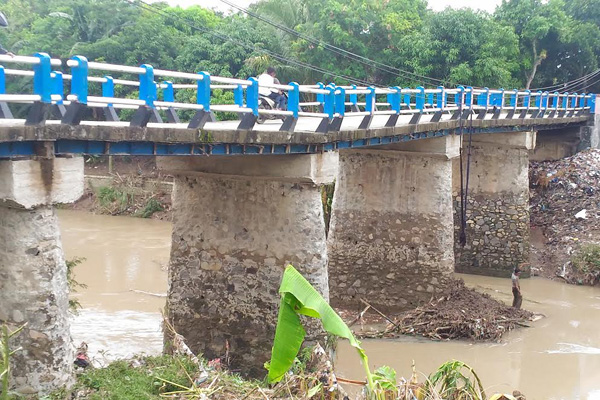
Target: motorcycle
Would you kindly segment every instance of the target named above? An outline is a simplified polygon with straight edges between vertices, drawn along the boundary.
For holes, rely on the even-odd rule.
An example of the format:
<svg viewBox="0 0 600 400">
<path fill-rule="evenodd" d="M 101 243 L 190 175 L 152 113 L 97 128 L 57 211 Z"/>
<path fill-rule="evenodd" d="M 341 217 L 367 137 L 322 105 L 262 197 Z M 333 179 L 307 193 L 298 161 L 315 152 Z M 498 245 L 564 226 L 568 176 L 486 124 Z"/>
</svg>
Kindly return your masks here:
<svg viewBox="0 0 600 400">
<path fill-rule="evenodd" d="M 259 101 L 258 110 L 276 110 L 276 106 L 275 101 L 267 96 L 263 95 L 259 95 Z M 273 120 L 278 119 L 285 120 L 285 115 L 259 114 L 257 121 L 258 124 L 262 124 L 267 120 Z M 283 92 L 283 94 L 286 98 L 286 104 L 288 96 L 286 92 Z"/>
</svg>

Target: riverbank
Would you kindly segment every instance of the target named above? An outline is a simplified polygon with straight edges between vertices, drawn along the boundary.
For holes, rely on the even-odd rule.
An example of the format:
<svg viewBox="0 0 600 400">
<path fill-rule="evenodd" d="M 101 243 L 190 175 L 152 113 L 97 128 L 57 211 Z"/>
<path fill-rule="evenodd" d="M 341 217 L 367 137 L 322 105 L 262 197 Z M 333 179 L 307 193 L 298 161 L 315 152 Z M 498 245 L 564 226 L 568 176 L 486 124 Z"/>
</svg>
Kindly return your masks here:
<svg viewBox="0 0 600 400">
<path fill-rule="evenodd" d="M 530 215 L 532 234 L 532 245 L 533 273 L 550 279 L 558 279 L 574 284 L 597 285 L 600 281 L 600 178 L 600 150 L 590 149 L 558 161 L 532 162 L 530 166 Z"/>
</svg>

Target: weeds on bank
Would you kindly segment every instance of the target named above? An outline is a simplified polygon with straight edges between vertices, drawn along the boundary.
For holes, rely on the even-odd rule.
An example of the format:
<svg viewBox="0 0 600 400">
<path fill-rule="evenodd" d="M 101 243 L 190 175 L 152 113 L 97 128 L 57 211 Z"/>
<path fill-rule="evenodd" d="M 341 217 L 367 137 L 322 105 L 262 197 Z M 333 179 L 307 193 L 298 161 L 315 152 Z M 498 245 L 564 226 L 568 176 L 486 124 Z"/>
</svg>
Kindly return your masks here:
<svg viewBox="0 0 600 400">
<path fill-rule="evenodd" d="M 575 270 L 583 274 L 583 283 L 590 285 L 594 285 L 600 281 L 600 245 L 592 243 L 584 244 L 580 249 L 575 252 L 571 258 L 571 262 Z"/>
<path fill-rule="evenodd" d="M 0 328 L 0 400 L 8 400 L 13 398 L 13 394 L 9 391 L 10 367 L 10 357 L 22 349 L 20 347 L 12 350 L 10 346 L 10 340 L 18 335 L 26 325 L 24 325 L 10 332 L 8 325 L 3 324 Z"/>
<path fill-rule="evenodd" d="M 117 215 L 128 214 L 138 217 L 145 218 L 149 218 L 155 213 L 164 210 L 164 206 L 154 195 L 161 191 L 154 185 L 150 184 L 150 187 L 144 188 L 140 187 L 140 182 L 132 177 L 119 177 L 115 178 L 112 185 L 98 187 L 95 191 L 98 209 L 103 214 Z"/>
</svg>

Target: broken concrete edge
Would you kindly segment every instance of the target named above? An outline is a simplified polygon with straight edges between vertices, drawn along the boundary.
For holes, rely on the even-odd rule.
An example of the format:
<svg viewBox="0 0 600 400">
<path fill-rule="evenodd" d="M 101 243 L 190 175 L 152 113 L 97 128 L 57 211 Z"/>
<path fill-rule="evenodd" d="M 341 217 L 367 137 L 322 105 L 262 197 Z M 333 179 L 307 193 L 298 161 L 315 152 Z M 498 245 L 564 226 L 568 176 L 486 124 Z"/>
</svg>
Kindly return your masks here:
<svg viewBox="0 0 600 400">
<path fill-rule="evenodd" d="M 403 125 L 392 127 L 346 130 L 324 134 L 300 131 L 292 133 L 279 131 L 205 130 L 174 128 L 136 127 L 113 127 L 81 125 L 73 126 L 63 124 L 40 126 L 0 126 L 0 142 L 37 141 L 73 140 L 119 142 L 127 141 L 138 142 L 205 144 L 218 144 L 222 143 L 241 144 L 273 145 L 284 144 L 290 145 L 299 144 L 323 145 L 336 142 L 386 137 L 405 136 L 427 133 L 458 134 L 460 120 L 452 120 L 437 122 L 429 122 L 413 125 Z M 563 129 L 587 124 L 592 117 L 588 116 L 566 118 L 552 118 L 481 120 L 468 121 L 464 126 L 463 134 L 467 133 L 471 125 L 475 134 L 484 133 L 502 133 L 544 129 Z M 429 137 L 411 138 L 416 140 Z"/>
<path fill-rule="evenodd" d="M 84 193 L 84 162 L 82 157 L 73 157 L 71 158 L 33 159 L 25 160 L 0 160 L 0 204 L 4 206 L 14 208 L 31 209 L 42 206 L 54 204 L 76 202 Z"/>
</svg>

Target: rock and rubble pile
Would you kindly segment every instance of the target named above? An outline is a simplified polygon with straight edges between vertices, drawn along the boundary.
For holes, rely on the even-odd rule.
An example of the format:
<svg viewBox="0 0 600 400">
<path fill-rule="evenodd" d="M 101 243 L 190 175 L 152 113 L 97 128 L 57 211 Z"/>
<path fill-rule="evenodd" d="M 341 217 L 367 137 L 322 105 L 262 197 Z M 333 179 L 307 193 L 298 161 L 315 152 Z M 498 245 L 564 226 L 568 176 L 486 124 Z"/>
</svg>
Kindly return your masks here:
<svg viewBox="0 0 600 400">
<path fill-rule="evenodd" d="M 590 149 L 559 161 L 535 162 L 530 163 L 530 216 L 532 229 L 541 228 L 545 238 L 545 245 L 536 251 L 541 270 L 536 272 L 546 276 L 559 276 L 568 280 L 573 280 L 576 273 L 570 266 L 571 255 L 584 243 L 597 242 L 600 236 L 600 150 Z"/>
</svg>

